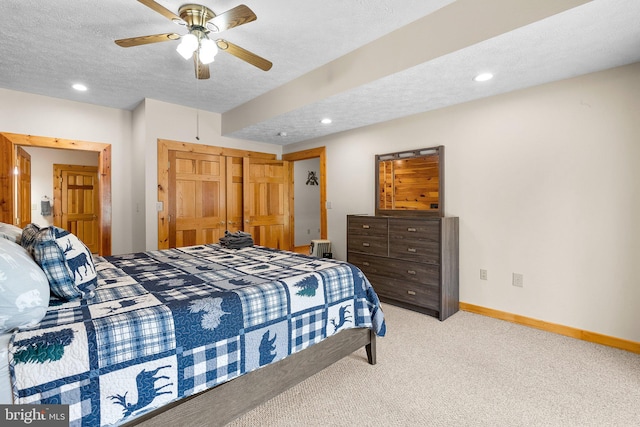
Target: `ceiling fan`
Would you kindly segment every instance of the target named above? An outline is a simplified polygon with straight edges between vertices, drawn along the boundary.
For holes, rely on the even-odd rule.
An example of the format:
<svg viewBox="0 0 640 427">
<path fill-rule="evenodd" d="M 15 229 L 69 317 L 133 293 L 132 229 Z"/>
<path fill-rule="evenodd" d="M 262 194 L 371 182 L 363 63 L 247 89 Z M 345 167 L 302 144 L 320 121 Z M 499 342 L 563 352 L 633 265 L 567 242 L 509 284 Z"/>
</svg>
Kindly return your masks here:
<svg viewBox="0 0 640 427">
<path fill-rule="evenodd" d="M 196 4 L 186 4 L 180 7 L 177 15 L 153 0 L 137 0 L 141 3 L 155 11 L 179 25 L 185 26 L 188 30 L 187 34 L 168 33 L 151 35 L 115 40 L 116 44 L 122 47 L 129 47 L 147 44 L 182 39 L 176 50 L 186 59 L 194 58 L 196 79 L 208 79 L 210 75 L 209 66 L 218 50 L 225 51 L 238 58 L 265 71 L 269 70 L 272 66 L 271 62 L 228 41 L 222 39 L 210 40 L 209 33 L 216 33 L 239 26 L 257 19 L 255 13 L 245 5 L 240 5 L 218 15 L 205 6 Z"/>
</svg>

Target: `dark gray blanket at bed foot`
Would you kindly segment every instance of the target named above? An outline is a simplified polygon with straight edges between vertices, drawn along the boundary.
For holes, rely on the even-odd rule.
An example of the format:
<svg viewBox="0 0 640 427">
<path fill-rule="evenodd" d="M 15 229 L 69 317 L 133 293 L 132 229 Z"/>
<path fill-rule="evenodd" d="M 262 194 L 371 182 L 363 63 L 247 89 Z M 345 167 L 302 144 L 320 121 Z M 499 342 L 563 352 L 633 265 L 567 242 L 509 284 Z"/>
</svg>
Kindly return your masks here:
<svg viewBox="0 0 640 427">
<path fill-rule="evenodd" d="M 225 231 L 225 236 L 219 239 L 220 245 L 226 248 L 235 249 L 240 249 L 245 247 L 249 247 L 254 245 L 254 241 L 251 234 L 242 231 L 238 231 L 234 233 L 228 231 Z"/>
</svg>

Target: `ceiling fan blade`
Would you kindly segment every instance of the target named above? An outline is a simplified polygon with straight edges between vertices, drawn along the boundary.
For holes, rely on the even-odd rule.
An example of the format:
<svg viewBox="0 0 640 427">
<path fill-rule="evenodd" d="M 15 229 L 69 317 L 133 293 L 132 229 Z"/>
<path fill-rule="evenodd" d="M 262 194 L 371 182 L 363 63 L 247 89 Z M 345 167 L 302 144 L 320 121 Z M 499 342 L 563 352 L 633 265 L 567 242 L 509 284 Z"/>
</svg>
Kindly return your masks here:
<svg viewBox="0 0 640 427">
<path fill-rule="evenodd" d="M 137 0 L 146 6 L 176 23 L 180 24 L 184 24 L 184 21 L 177 15 L 164 7 L 153 0 Z"/>
<path fill-rule="evenodd" d="M 181 36 L 175 33 L 165 33 L 163 34 L 150 35 L 116 40 L 115 41 L 116 44 L 122 47 L 129 47 L 166 41 L 179 39 Z"/>
<path fill-rule="evenodd" d="M 238 46 L 227 41 L 219 38 L 216 42 L 218 48 L 231 54 L 242 60 L 263 70 L 266 71 L 270 70 L 273 64 L 269 61 L 261 57 Z"/>
<path fill-rule="evenodd" d="M 219 30 L 213 32 L 218 32 L 239 26 L 257 19 L 257 17 L 251 9 L 245 5 L 240 5 L 220 14 L 209 20 L 207 28 L 211 29 L 211 23 Z"/>
<path fill-rule="evenodd" d="M 209 79 L 210 77 L 210 72 L 208 64 L 202 64 L 199 59 L 199 55 L 196 51 L 193 56 L 194 60 L 195 72 L 197 80 L 198 79 Z"/>
</svg>

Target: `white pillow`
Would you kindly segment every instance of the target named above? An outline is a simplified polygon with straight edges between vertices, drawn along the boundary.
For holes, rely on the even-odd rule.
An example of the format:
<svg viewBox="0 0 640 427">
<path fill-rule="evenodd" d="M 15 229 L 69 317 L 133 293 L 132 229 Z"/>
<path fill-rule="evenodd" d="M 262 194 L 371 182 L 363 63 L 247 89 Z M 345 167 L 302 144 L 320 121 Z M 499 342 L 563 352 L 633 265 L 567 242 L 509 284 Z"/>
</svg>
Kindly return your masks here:
<svg viewBox="0 0 640 427">
<path fill-rule="evenodd" d="M 22 233 L 22 229 L 14 225 L 0 222 L 0 237 L 11 241 L 15 243 L 20 244 L 21 237 Z"/>
<path fill-rule="evenodd" d="M 46 313 L 49 302 L 49 283 L 44 273 L 24 248 L 6 239 L 0 239 L 0 333 L 14 329 L 32 326 L 40 322 Z"/>
</svg>

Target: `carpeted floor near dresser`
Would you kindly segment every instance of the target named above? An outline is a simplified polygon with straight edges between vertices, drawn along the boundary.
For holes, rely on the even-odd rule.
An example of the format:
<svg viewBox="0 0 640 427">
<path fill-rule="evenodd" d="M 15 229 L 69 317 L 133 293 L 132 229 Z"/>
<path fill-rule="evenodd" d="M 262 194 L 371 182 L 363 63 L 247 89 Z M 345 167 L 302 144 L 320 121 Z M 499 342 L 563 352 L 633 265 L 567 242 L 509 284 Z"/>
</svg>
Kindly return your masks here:
<svg viewBox="0 0 640 427">
<path fill-rule="evenodd" d="M 383 308 L 387 321 L 387 336 L 378 340 L 378 364 L 373 366 L 367 364 L 364 349 L 356 352 L 229 424 L 233 427 L 260 426 L 590 426 L 640 426 L 640 355 L 578 340 L 466 312 L 459 312 L 443 322 L 421 314 L 385 304 Z"/>
</svg>

